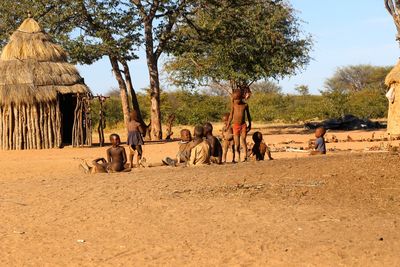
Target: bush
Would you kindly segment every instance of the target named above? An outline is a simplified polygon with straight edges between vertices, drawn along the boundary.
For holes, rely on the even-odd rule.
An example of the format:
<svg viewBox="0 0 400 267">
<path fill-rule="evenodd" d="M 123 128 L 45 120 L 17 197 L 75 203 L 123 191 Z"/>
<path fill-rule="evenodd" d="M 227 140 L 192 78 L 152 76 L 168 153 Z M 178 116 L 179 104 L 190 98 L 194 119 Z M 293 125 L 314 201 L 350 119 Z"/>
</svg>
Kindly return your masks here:
<svg viewBox="0 0 400 267">
<path fill-rule="evenodd" d="M 358 92 L 349 93 L 335 91 L 333 92 L 326 92 L 321 95 L 286 95 L 274 92 L 270 93 L 255 92 L 248 102 L 253 120 L 259 122 L 270 122 L 275 121 L 292 122 L 301 122 L 309 120 L 333 118 L 341 117 L 346 114 L 352 114 L 359 117 L 372 119 L 375 118 L 381 118 L 387 115 L 387 108 L 388 102 L 381 90 L 371 89 L 366 89 Z M 176 118 L 176 123 L 182 125 L 194 125 L 203 123 L 208 121 L 213 122 L 220 121 L 223 114 L 229 112 L 230 108 L 230 98 L 226 96 L 221 96 L 184 90 L 179 90 L 171 92 L 161 92 L 161 112 L 164 123 L 170 114 L 175 114 Z M 123 121 L 123 115 L 121 109 L 121 103 L 118 95 L 112 94 L 106 102 L 105 106 L 106 118 L 108 126 L 112 127 Z M 150 116 L 150 97 L 145 93 L 139 93 L 137 96 L 141 109 L 142 115 L 145 121 L 149 122 Z M 95 99 L 92 103 L 92 113 L 94 125 L 98 123 L 99 102 Z"/>
</svg>

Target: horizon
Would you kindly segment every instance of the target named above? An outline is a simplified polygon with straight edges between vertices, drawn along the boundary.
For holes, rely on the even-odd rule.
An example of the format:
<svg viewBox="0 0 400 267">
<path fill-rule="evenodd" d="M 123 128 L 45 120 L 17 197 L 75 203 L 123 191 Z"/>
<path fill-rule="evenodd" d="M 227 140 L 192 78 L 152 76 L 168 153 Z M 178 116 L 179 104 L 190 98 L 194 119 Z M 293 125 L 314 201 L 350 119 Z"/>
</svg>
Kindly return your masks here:
<svg viewBox="0 0 400 267">
<path fill-rule="evenodd" d="M 315 1 L 291 0 L 290 2 L 296 11 L 299 18 L 302 22 L 302 28 L 305 34 L 311 34 L 314 42 L 311 54 L 312 59 L 305 69 L 294 76 L 276 81 L 282 88 L 284 93 L 292 94 L 296 85 L 308 85 L 312 94 L 317 94 L 324 89 L 324 81 L 332 76 L 337 68 L 352 65 L 394 66 L 398 59 L 400 47 L 396 40 L 396 31 L 392 18 L 387 12 L 382 1 L 368 0 L 354 0 L 350 3 L 344 0 L 326 1 L 322 6 L 315 5 Z M 111 72 L 111 67 L 106 57 L 91 65 L 77 65 L 86 83 L 95 94 L 103 94 L 117 87 L 117 83 Z M 129 62 L 135 91 L 140 92 L 150 84 L 143 45 L 138 52 L 139 59 Z M 161 82 L 163 89 L 168 90 L 174 86 L 168 86 L 165 80 L 165 74 L 162 70 L 162 64 L 160 64 Z"/>
</svg>

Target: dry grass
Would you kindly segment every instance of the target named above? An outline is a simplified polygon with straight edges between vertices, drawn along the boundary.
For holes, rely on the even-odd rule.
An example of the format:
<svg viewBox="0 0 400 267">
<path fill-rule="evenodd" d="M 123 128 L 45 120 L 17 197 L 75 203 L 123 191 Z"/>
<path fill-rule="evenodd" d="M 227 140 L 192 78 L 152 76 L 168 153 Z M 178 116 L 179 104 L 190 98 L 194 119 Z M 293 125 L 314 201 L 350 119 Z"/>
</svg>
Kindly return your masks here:
<svg viewBox="0 0 400 267">
<path fill-rule="evenodd" d="M 19 104 L 24 103 L 45 102 L 55 100 L 58 93 L 66 94 L 69 93 L 85 93 L 89 91 L 88 87 L 83 83 L 83 80 L 76 68 L 67 62 L 67 54 L 59 45 L 52 43 L 49 36 L 45 34 L 35 20 L 28 18 L 11 37 L 9 42 L 4 48 L 0 58 L 0 104 L 5 104 L 14 103 Z"/>
</svg>

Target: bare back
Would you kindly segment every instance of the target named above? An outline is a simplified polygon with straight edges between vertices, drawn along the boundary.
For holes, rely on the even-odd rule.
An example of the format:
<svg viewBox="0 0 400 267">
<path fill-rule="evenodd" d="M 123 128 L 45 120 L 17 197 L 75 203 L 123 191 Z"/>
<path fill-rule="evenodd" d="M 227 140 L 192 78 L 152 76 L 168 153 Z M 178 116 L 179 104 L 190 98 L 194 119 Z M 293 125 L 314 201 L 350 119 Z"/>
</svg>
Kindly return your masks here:
<svg viewBox="0 0 400 267">
<path fill-rule="evenodd" d="M 132 120 L 128 122 L 128 131 L 131 132 L 140 132 L 140 128 L 141 124 L 138 122 L 134 120 Z"/>
</svg>

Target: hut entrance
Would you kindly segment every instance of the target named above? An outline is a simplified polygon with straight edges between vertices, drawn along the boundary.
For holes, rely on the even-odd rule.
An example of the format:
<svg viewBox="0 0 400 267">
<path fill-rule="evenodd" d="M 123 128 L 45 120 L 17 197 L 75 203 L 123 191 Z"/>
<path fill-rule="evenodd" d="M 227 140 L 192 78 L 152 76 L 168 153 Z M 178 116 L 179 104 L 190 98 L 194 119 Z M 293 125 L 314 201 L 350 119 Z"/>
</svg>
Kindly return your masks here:
<svg viewBox="0 0 400 267">
<path fill-rule="evenodd" d="M 60 109 L 62 116 L 62 143 L 66 145 L 71 145 L 72 143 L 72 139 L 74 120 L 74 113 L 76 106 L 76 95 L 74 94 L 65 94 L 63 95 L 59 95 L 59 99 Z"/>
</svg>

